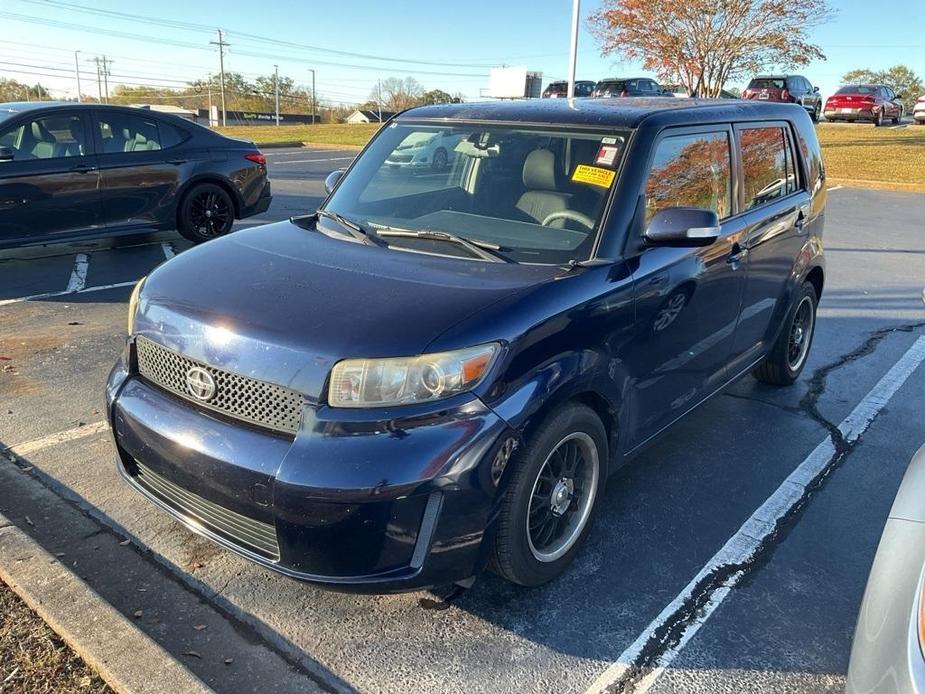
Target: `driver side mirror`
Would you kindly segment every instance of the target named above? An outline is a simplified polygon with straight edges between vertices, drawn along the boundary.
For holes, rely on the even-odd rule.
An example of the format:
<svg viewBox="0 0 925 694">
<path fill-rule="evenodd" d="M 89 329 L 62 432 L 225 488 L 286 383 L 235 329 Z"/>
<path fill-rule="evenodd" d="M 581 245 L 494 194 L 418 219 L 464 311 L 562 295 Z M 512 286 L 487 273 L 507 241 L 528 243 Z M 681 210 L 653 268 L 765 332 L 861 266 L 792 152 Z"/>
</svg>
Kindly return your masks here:
<svg viewBox="0 0 925 694">
<path fill-rule="evenodd" d="M 324 187 L 327 194 L 330 194 L 347 169 L 337 169 L 329 174 L 324 181 Z"/>
<path fill-rule="evenodd" d="M 10 147 L 0 147 L 0 161 L 12 161 L 14 158 L 14 150 Z"/>
<path fill-rule="evenodd" d="M 656 213 L 649 223 L 644 235 L 647 242 L 654 246 L 666 246 L 697 247 L 710 245 L 719 237 L 721 230 L 718 217 L 715 211 L 700 208 L 684 207 L 665 208 Z"/>
<path fill-rule="evenodd" d="M 819 88 L 820 87 L 817 86 L 813 87 L 813 93 L 819 93 Z"/>
<path fill-rule="evenodd" d="M 899 100 L 903 99 L 903 95 L 901 94 L 896 94 L 894 98 L 894 100 Z"/>
</svg>

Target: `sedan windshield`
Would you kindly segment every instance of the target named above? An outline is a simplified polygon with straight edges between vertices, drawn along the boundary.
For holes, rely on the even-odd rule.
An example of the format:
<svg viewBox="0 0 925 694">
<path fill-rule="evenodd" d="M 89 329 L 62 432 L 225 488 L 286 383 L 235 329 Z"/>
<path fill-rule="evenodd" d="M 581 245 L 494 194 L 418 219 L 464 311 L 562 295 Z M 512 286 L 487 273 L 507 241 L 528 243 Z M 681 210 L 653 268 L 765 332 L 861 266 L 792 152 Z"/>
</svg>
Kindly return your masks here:
<svg viewBox="0 0 925 694">
<path fill-rule="evenodd" d="M 437 125 L 396 122 L 381 132 L 339 185 L 324 209 L 358 226 L 382 244 L 395 249 L 475 259 L 529 263 L 560 264 L 589 258 L 623 151 L 626 134 L 478 124 Z M 321 217 L 318 226 L 331 228 L 333 215 Z"/>
</svg>

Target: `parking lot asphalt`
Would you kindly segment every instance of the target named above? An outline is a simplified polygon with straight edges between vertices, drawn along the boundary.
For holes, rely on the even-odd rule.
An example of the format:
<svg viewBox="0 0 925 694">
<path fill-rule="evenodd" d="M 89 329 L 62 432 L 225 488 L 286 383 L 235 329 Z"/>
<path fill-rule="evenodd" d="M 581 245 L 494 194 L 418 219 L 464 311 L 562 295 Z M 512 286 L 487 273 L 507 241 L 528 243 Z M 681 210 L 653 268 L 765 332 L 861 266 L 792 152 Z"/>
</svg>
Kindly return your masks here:
<svg viewBox="0 0 925 694">
<path fill-rule="evenodd" d="M 176 234 L 0 253 L 0 449 L 9 445 L 59 492 L 78 496 L 91 514 L 148 549 L 161 567 L 256 630 L 267 641 L 335 688 L 352 687 L 362 691 L 583 692 L 594 684 L 625 691 L 833 691 L 842 690 L 857 609 L 882 526 L 905 465 L 925 439 L 919 411 L 925 376 L 923 285 L 925 281 L 924 195 L 844 189 L 830 191 L 825 234 L 828 268 L 814 347 L 806 371 L 795 387 L 777 390 L 744 378 L 707 403 L 610 480 L 599 519 L 578 560 L 564 577 L 538 590 L 515 588 L 486 573 L 470 590 L 445 602 L 443 592 L 366 597 L 328 592 L 264 571 L 191 534 L 148 504 L 119 479 L 102 421 L 103 383 L 123 341 L 129 284 L 187 244 Z M 323 196 L 324 175 L 350 162 L 354 152 L 276 149 L 268 154 L 275 198 L 269 212 L 244 224 L 272 221 L 313 209 Z M 766 536 L 754 538 L 753 514 L 779 495 L 790 488 L 792 507 Z M 742 562 L 714 585 L 693 581 L 731 540 Z M 835 424 L 858 435 L 834 455 L 816 456 Z M 792 482 L 806 469 L 821 471 L 819 478 Z M 697 608 L 680 617 L 669 609 L 673 604 Z M 864 427 L 848 415 L 867 407 Z"/>
</svg>

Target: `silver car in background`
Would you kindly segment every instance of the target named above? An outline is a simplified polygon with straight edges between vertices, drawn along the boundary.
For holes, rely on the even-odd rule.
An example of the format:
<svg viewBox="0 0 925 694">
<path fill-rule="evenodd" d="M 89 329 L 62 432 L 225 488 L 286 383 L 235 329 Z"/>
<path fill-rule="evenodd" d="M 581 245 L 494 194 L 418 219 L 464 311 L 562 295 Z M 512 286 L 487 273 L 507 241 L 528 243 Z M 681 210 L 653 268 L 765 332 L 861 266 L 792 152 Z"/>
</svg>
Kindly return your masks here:
<svg viewBox="0 0 925 694">
<path fill-rule="evenodd" d="M 852 649 L 846 690 L 855 694 L 878 692 L 925 692 L 925 606 L 922 594 L 925 571 L 925 445 L 914 456 L 904 477 L 887 520 L 873 564 L 861 606 Z"/>
</svg>

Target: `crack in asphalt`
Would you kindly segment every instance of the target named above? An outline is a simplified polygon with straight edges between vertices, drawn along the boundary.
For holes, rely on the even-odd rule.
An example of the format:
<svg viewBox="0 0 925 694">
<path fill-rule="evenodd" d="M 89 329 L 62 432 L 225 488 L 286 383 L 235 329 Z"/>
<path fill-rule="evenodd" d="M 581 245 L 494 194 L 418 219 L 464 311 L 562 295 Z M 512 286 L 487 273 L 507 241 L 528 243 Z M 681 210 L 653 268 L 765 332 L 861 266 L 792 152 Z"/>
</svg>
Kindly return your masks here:
<svg viewBox="0 0 925 694">
<path fill-rule="evenodd" d="M 689 627 L 701 614 L 719 589 L 738 587 L 770 559 L 774 550 L 789 534 L 809 502 L 832 474 L 844 461 L 860 442 L 863 436 L 859 436 L 851 442 L 847 441 L 838 427 L 822 414 L 819 408 L 819 400 L 824 392 L 829 375 L 849 364 L 873 353 L 881 342 L 891 334 L 899 332 L 910 333 L 925 327 L 924 321 L 879 329 L 874 332 L 858 347 L 830 363 L 815 370 L 809 382 L 808 392 L 801 399 L 797 410 L 814 419 L 829 432 L 835 451 L 821 471 L 807 484 L 801 497 L 777 522 L 774 528 L 745 560 L 721 565 L 705 576 L 696 586 L 690 598 L 656 630 L 621 677 L 604 689 L 609 694 L 631 694 L 641 680 L 655 668 L 666 651 L 678 645 Z"/>
</svg>

